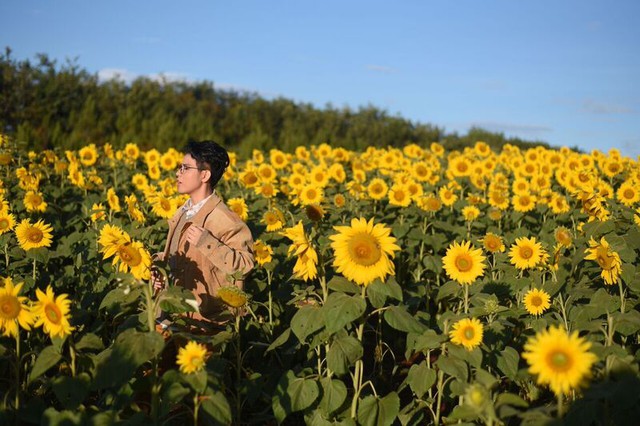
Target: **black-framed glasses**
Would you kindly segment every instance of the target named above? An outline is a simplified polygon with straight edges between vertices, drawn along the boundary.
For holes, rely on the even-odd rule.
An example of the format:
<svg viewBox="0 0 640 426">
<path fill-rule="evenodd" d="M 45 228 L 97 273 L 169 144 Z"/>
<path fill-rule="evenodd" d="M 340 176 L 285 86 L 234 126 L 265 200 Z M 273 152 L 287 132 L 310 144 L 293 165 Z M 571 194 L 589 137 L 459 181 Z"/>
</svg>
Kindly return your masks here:
<svg viewBox="0 0 640 426">
<path fill-rule="evenodd" d="M 176 172 L 181 174 L 185 172 L 187 170 L 192 169 L 205 170 L 195 166 L 189 166 L 184 164 L 180 164 L 176 169 Z"/>
</svg>

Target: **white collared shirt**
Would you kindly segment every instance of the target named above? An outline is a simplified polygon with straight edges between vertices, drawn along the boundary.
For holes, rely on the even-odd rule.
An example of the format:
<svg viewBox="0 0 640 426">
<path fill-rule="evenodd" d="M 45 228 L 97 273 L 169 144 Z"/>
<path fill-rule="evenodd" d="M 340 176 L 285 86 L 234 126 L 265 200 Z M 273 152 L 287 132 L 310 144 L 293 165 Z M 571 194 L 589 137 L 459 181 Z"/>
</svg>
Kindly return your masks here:
<svg viewBox="0 0 640 426">
<path fill-rule="evenodd" d="M 215 194 L 215 189 L 214 192 L 209 196 L 194 205 L 190 197 L 182 207 L 182 210 L 186 212 L 185 214 L 185 218 L 188 219 L 192 218 L 204 205 L 211 197 L 211 196 Z"/>
</svg>

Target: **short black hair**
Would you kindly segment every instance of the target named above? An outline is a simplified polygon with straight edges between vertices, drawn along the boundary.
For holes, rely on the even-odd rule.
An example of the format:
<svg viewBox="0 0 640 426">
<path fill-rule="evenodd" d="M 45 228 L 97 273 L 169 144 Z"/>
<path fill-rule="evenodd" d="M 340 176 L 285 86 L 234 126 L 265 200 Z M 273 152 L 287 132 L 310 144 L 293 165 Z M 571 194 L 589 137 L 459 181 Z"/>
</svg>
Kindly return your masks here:
<svg viewBox="0 0 640 426">
<path fill-rule="evenodd" d="M 196 161 L 198 168 L 205 169 L 211 171 L 211 178 L 209 182 L 211 188 L 213 189 L 222 177 L 230 162 L 228 152 L 221 146 L 213 140 L 195 141 L 190 139 L 185 146 L 182 151 L 185 155 L 190 154 Z"/>
</svg>

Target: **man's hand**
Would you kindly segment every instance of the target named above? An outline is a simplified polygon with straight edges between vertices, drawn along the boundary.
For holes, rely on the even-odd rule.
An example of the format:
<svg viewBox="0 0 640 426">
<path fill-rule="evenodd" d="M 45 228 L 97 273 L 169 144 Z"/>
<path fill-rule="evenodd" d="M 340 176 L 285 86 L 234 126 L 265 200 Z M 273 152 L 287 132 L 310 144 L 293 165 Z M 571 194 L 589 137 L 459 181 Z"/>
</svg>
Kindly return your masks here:
<svg viewBox="0 0 640 426">
<path fill-rule="evenodd" d="M 198 242 L 200 238 L 205 231 L 205 229 L 201 227 L 193 225 L 191 225 L 185 232 L 185 237 L 187 242 L 194 245 Z"/>
<path fill-rule="evenodd" d="M 164 276 L 157 268 L 153 267 L 151 269 L 151 281 L 153 285 L 155 291 L 159 291 L 163 289 L 165 284 Z"/>
</svg>

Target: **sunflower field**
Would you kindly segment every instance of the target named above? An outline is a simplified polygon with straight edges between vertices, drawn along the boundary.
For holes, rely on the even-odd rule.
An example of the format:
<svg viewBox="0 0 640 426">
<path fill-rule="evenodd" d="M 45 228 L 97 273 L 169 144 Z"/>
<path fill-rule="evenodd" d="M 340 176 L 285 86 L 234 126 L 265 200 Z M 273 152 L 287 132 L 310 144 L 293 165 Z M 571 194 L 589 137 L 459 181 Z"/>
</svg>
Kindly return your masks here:
<svg viewBox="0 0 640 426">
<path fill-rule="evenodd" d="M 176 191 L 176 169 L 183 159 L 178 150 L 141 150 L 134 142 L 119 147 L 88 145 L 76 151 L 26 152 L 4 135 L 0 140 L 0 424 L 275 424 L 348 425 L 537 424 L 556 421 L 567 424 L 632 424 L 640 415 L 640 268 L 636 267 L 640 246 L 640 166 L 636 160 L 621 156 L 618 151 L 581 153 L 566 149 L 504 147 L 496 153 L 482 140 L 461 151 L 449 151 L 440 143 L 354 152 L 324 144 L 298 148 L 293 152 L 254 150 L 251 159 L 234 156 L 216 191 L 253 231 L 256 266 L 242 288 L 222 287 L 217 295 L 228 307 L 228 319 L 213 336 L 191 333 L 184 314 L 198 308 L 191 293 L 173 285 L 157 293 L 149 281 L 153 255 L 164 248 L 168 220 L 187 199 Z M 158 313 L 174 322 L 168 329 L 157 324 Z"/>
</svg>

